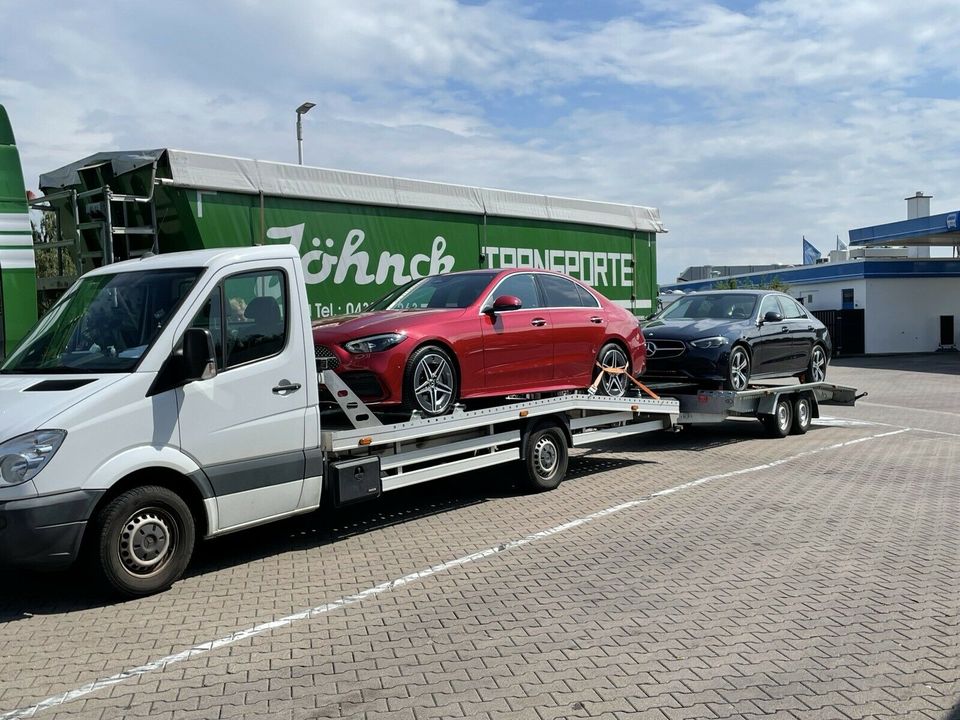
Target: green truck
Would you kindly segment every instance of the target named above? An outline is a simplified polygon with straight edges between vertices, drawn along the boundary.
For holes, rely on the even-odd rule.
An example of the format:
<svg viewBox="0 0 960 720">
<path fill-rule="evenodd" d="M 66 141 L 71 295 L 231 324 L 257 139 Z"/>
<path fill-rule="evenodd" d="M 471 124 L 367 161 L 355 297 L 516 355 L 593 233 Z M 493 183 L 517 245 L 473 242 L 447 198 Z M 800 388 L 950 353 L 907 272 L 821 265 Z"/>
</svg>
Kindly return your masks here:
<svg viewBox="0 0 960 720">
<path fill-rule="evenodd" d="M 161 252 L 284 243 L 296 246 L 301 255 L 313 319 L 362 311 L 367 304 L 408 280 L 431 274 L 485 267 L 534 267 L 558 270 L 580 278 L 622 306 L 644 316 L 654 308 L 656 299 L 656 234 L 665 231 L 657 209 L 439 183 L 165 149 L 147 151 L 98 153 L 40 176 L 41 196 L 30 205 L 55 216 L 56 238 L 46 238 L 61 256 L 60 270 L 39 279 L 39 293 L 56 294 L 69 285 L 77 274 L 110 262 Z"/>
</svg>

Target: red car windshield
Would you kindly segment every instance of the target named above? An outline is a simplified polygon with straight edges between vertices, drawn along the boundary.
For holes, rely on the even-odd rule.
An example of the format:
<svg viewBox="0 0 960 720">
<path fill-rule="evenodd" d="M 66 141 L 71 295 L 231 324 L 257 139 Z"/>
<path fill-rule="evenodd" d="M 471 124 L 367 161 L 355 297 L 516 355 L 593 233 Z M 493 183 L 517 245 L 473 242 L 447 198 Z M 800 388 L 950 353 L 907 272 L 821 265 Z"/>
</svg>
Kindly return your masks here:
<svg viewBox="0 0 960 720">
<path fill-rule="evenodd" d="M 367 307 L 367 311 L 453 308 L 463 309 L 475 302 L 497 273 L 493 271 L 432 276 L 415 280 L 397 288 Z"/>
</svg>

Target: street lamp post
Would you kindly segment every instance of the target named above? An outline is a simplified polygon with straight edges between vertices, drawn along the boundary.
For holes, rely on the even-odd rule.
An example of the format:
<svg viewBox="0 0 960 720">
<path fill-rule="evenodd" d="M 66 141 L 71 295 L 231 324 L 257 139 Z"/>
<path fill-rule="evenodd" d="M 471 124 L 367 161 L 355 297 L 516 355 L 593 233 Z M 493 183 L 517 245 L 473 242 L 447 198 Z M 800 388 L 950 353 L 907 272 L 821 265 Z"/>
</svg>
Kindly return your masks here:
<svg viewBox="0 0 960 720">
<path fill-rule="evenodd" d="M 296 123 L 296 127 L 298 147 L 298 164 L 303 166 L 303 148 L 302 125 L 302 116 L 315 106 L 315 103 L 309 102 L 305 102 L 297 108 L 296 113 L 297 118 Z"/>
</svg>

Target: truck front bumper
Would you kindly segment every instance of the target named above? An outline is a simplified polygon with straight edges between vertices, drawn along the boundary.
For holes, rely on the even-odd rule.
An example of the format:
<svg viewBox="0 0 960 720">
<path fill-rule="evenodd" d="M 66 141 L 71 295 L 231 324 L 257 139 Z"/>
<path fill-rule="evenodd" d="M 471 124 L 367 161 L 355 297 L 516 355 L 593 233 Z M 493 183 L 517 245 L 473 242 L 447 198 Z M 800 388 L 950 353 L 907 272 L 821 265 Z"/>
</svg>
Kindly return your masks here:
<svg viewBox="0 0 960 720">
<path fill-rule="evenodd" d="M 70 564 L 76 559 L 87 522 L 97 502 L 102 495 L 102 491 L 73 491 L 59 494 L 0 502 L 0 564 L 39 567 L 62 567 Z"/>
</svg>

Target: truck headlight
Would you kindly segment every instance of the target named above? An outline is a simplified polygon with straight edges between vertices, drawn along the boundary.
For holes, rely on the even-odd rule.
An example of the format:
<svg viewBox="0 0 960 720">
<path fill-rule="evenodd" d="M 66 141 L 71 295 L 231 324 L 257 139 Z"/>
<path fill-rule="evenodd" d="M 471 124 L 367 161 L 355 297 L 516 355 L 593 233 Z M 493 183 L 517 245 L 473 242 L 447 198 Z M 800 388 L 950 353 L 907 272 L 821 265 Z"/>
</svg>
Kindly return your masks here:
<svg viewBox="0 0 960 720">
<path fill-rule="evenodd" d="M 386 350 L 395 346 L 405 339 L 406 335 L 402 333 L 387 333 L 362 338 L 344 343 L 343 346 L 348 352 L 355 354 L 364 354 L 380 352 Z"/>
<path fill-rule="evenodd" d="M 67 433 L 63 430 L 39 430 L 13 438 L 0 444 L 0 486 L 9 486 L 18 485 L 30 480 L 39 473 L 60 447 Z"/>
<path fill-rule="evenodd" d="M 729 344 L 729 340 L 724 337 L 716 336 L 718 337 L 711 337 L 698 339 L 690 342 L 692 346 L 703 349 L 720 347 Z"/>
</svg>

